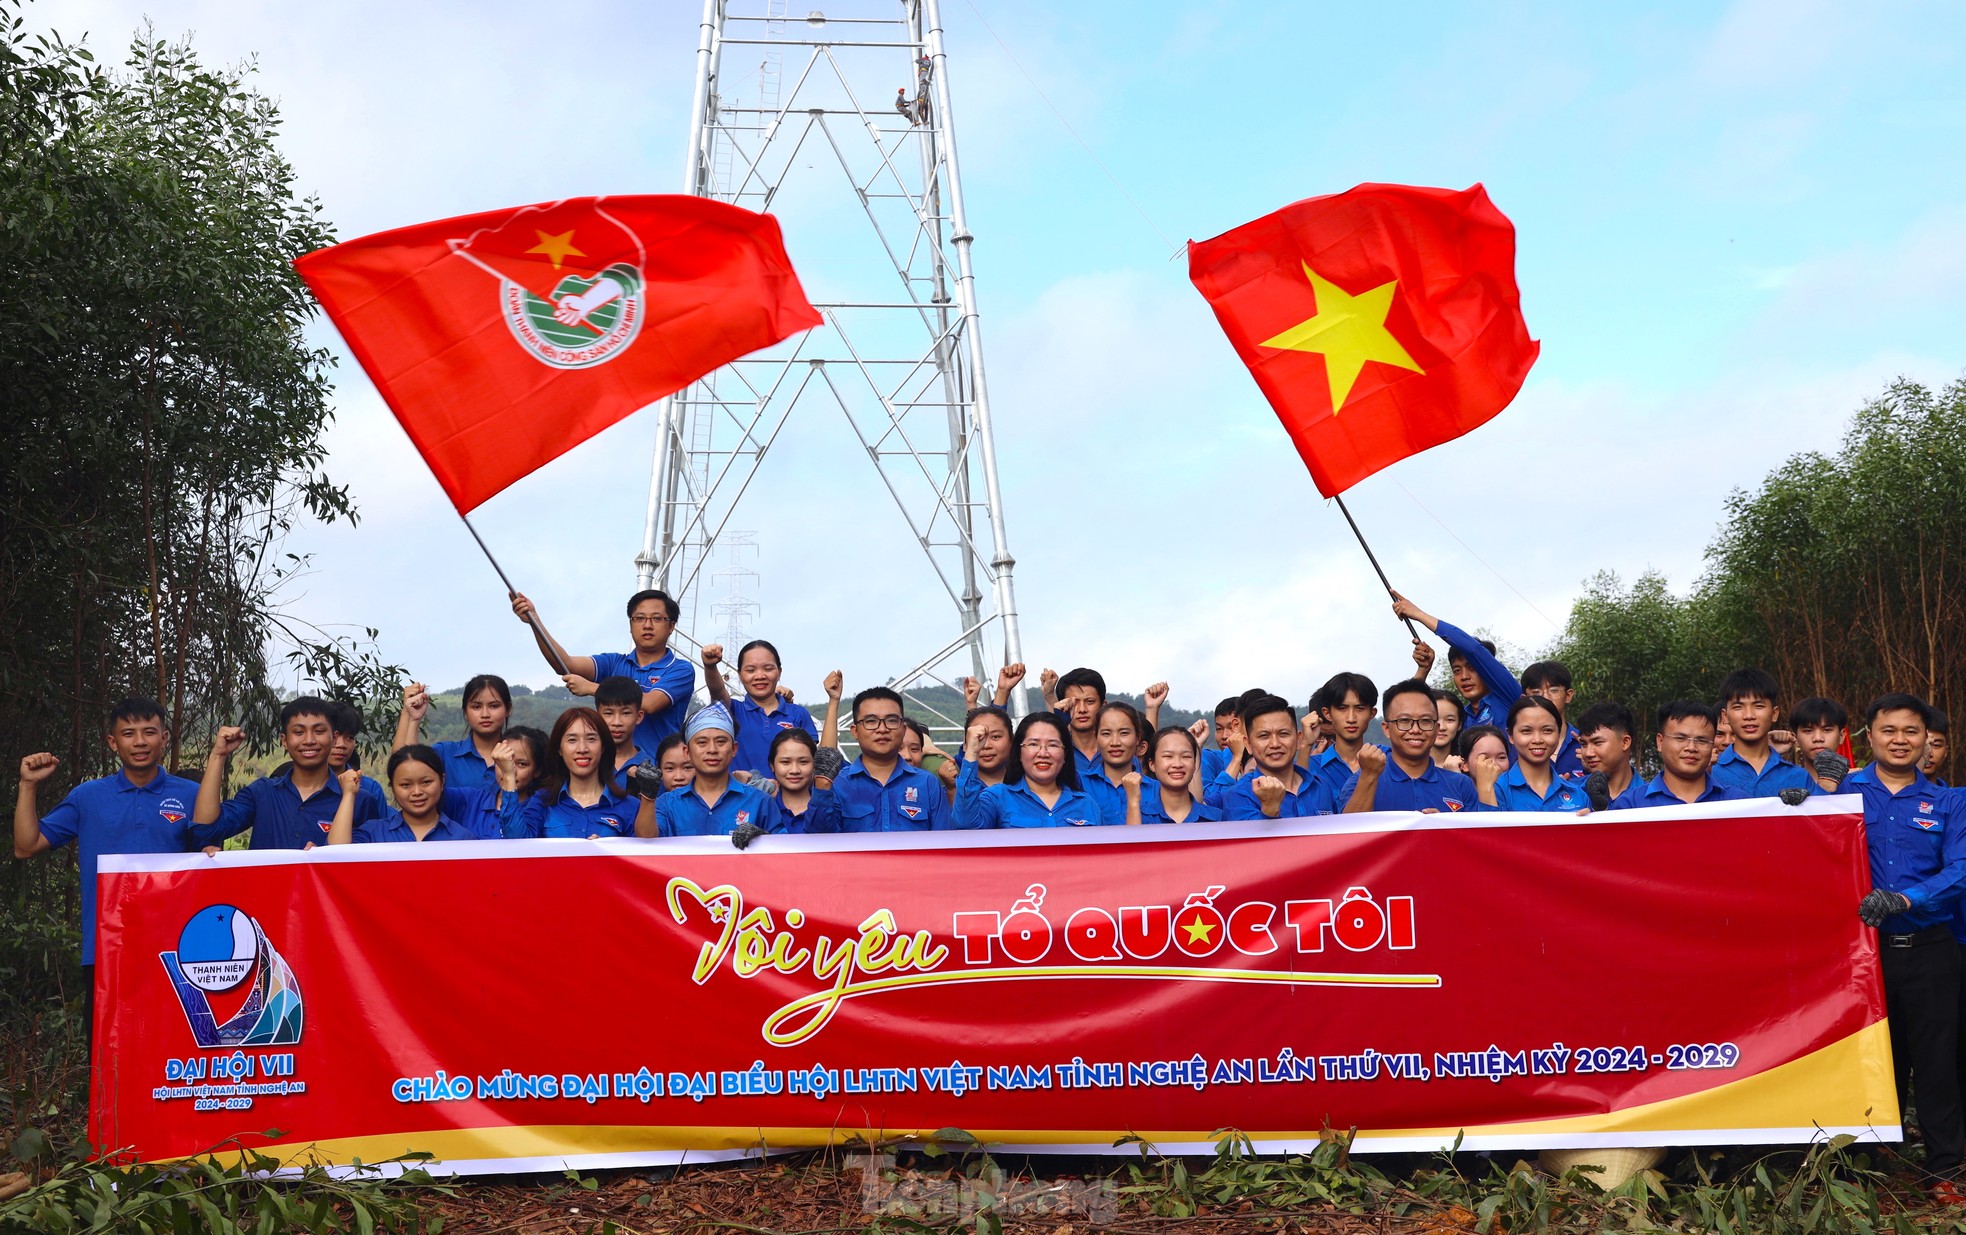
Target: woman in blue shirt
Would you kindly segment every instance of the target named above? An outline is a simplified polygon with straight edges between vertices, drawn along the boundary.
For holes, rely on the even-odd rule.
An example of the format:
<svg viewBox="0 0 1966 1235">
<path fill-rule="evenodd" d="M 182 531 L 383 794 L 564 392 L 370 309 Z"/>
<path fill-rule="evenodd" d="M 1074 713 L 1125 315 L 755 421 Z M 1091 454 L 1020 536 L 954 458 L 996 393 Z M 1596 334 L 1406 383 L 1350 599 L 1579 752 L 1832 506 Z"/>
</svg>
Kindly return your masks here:
<svg viewBox="0 0 1966 1235">
<path fill-rule="evenodd" d="M 1508 734 L 1517 754 L 1516 763 L 1487 785 L 1477 778 L 1477 792 L 1484 807 L 1511 811 L 1536 812 L 1580 811 L 1589 807 L 1581 781 L 1566 779 L 1555 772 L 1553 762 L 1566 734 L 1564 719 L 1554 704 L 1540 696 L 1524 694 L 1512 703 L 1507 714 Z"/>
<path fill-rule="evenodd" d="M 613 742 L 598 712 L 588 707 L 571 707 L 561 714 L 548 738 L 545 769 L 540 790 L 521 806 L 511 799 L 500 808 L 503 832 L 506 837 L 588 838 L 625 836 L 633 832 L 638 799 L 632 794 L 617 795 L 609 788 L 613 779 Z"/>
<path fill-rule="evenodd" d="M 1003 783 L 1013 760 L 1013 726 L 1008 713 L 1001 705 L 984 705 L 971 708 L 966 715 L 963 744 L 958 761 L 958 772 L 954 792 L 954 803 L 959 807 L 965 800 L 973 800 L 986 786 Z"/>
<path fill-rule="evenodd" d="M 467 729 L 466 737 L 431 744 L 445 763 L 447 786 L 454 790 L 474 790 L 493 786 L 496 782 L 493 751 L 503 735 L 512 710 L 509 685 L 497 675 L 483 674 L 471 678 L 464 687 L 462 709 Z M 406 689 L 392 749 L 399 750 L 420 741 L 421 726 L 430 704 L 429 690 L 421 683 L 411 683 Z"/>
<path fill-rule="evenodd" d="M 987 786 L 965 803 L 958 801 L 954 813 L 954 827 L 983 829 L 1085 826 L 1104 824 L 1098 804 L 1081 788 L 1068 733 L 1056 713 L 1042 712 L 1027 716 L 1015 731 L 1013 746 L 1015 756 L 1001 784 Z"/>
<path fill-rule="evenodd" d="M 784 831 L 789 834 L 822 834 L 838 832 L 838 810 L 832 790 L 814 787 L 817 742 L 804 729 L 792 728 L 781 731 L 771 742 L 769 760 L 772 778 L 778 786 L 778 800 L 785 822 Z"/>
<path fill-rule="evenodd" d="M 414 744 L 393 752 L 387 764 L 387 774 L 397 809 L 364 822 L 358 830 L 354 823 L 361 776 L 359 769 L 345 769 L 340 775 L 341 799 L 329 829 L 328 844 L 444 841 L 481 839 L 468 828 L 443 813 L 445 771 L 443 758 L 430 746 Z"/>
<path fill-rule="evenodd" d="M 461 822 L 484 839 L 500 839 L 504 834 L 502 824 L 503 807 L 508 797 L 515 797 L 521 807 L 537 791 L 546 761 L 548 734 L 529 726 L 515 726 L 506 730 L 503 739 L 492 749 L 496 776 L 492 784 L 478 789 L 461 789 L 451 786 L 447 777 L 443 808 L 445 814 Z"/>
<path fill-rule="evenodd" d="M 1168 725 L 1157 731 L 1147 764 L 1148 778 L 1132 777 L 1133 783 L 1126 786 L 1128 797 L 1128 823 L 1156 824 L 1213 821 L 1222 820 L 1222 810 L 1205 802 L 1194 792 L 1200 764 L 1201 749 L 1198 740 L 1188 729 Z"/>
</svg>

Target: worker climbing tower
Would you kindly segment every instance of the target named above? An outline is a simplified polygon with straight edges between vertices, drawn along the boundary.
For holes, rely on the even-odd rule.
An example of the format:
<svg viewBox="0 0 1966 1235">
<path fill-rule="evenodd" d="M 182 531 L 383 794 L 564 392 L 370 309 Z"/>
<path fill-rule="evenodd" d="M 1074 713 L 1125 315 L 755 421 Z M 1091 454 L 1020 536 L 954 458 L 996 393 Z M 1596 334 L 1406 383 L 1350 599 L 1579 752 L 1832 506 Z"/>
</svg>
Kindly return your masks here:
<svg viewBox="0 0 1966 1235">
<path fill-rule="evenodd" d="M 660 404 L 639 581 L 677 595 L 690 629 L 733 514 L 790 422 L 822 422 L 871 467 L 836 477 L 811 499 L 811 525 L 830 528 L 829 561 L 868 584 L 852 602 L 877 615 L 897 592 L 946 594 L 949 623 L 938 636 L 894 629 L 891 684 L 900 690 L 977 675 L 1023 659 L 979 328 L 974 273 L 954 132 L 953 93 L 937 0 L 887 0 L 872 12 L 787 14 L 786 0 L 705 0 L 697 49 L 684 191 L 778 216 L 823 325 L 791 341 L 723 368 Z M 872 561 L 859 530 L 891 504 L 922 559 Z"/>
</svg>

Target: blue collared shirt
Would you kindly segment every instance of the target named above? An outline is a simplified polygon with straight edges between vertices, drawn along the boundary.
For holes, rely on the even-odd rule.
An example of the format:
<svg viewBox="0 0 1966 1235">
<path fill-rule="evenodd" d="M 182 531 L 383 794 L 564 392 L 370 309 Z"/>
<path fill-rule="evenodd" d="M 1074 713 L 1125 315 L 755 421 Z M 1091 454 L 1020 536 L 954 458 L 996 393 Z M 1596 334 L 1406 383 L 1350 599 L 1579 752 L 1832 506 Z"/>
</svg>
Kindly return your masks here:
<svg viewBox="0 0 1966 1235">
<path fill-rule="evenodd" d="M 1665 778 L 1663 774 L 1647 782 L 1636 779 L 1612 802 L 1609 809 L 1626 809 L 1642 807 L 1680 805 L 1687 804 L 1667 787 Z M 1695 801 L 1699 803 L 1714 801 L 1735 800 L 1743 796 L 1718 783 L 1709 775 L 1704 789 Z"/>
<path fill-rule="evenodd" d="M 123 771 L 75 786 L 39 823 L 41 834 L 53 848 L 76 840 L 81 878 L 82 965 L 92 965 L 95 961 L 97 868 L 103 854 L 180 853 L 207 842 L 191 819 L 199 784 L 159 769 L 145 786 L 134 786 Z"/>
<path fill-rule="evenodd" d="M 838 806 L 840 832 L 893 832 L 922 831 L 947 827 L 950 814 L 949 798 L 938 776 L 900 760 L 885 785 L 873 777 L 859 759 L 846 764 L 831 786 Z"/>
<path fill-rule="evenodd" d="M 837 800 L 833 791 L 814 787 L 810 792 L 806 808 L 794 814 L 781 797 L 779 804 L 785 832 L 789 834 L 830 834 L 840 832 Z"/>
<path fill-rule="evenodd" d="M 1124 824 L 1126 817 L 1126 794 L 1124 788 L 1107 777 L 1103 760 L 1092 774 L 1081 774 L 1081 788 L 1098 806 L 1102 817 L 1107 823 Z"/>
<path fill-rule="evenodd" d="M 1058 786 L 1059 795 L 1055 805 L 1047 806 L 1031 789 L 1027 781 L 987 786 L 965 805 L 953 825 L 960 828 L 987 829 L 1094 826 L 1125 821 L 1104 819 L 1097 801 L 1084 791 Z"/>
<path fill-rule="evenodd" d="M 1313 775 L 1300 773 L 1300 786 L 1296 792 L 1286 791 L 1276 818 L 1297 818 L 1335 813 L 1334 800 L 1326 783 Z M 1264 773 L 1258 768 L 1253 768 L 1224 793 L 1221 803 L 1224 820 L 1256 820 L 1269 818 L 1262 810 L 1253 788 L 1254 781 Z"/>
<path fill-rule="evenodd" d="M 761 790 L 735 781 L 728 782 L 724 791 L 713 805 L 703 798 L 693 782 L 662 794 L 656 801 L 657 834 L 662 837 L 697 836 L 729 836 L 740 826 L 751 825 L 768 832 L 782 832 L 785 823 L 778 802 Z"/>
<path fill-rule="evenodd" d="M 1509 670 L 1472 635 L 1445 621 L 1438 621 L 1435 632 L 1455 651 L 1461 653 L 1486 686 L 1488 692 L 1482 699 L 1466 703 L 1464 726 L 1491 725 L 1506 732 L 1506 717 L 1509 708 L 1523 692 L 1519 682 Z"/>
<path fill-rule="evenodd" d="M 1312 758 L 1307 772 L 1323 784 L 1336 809 L 1342 811 L 1348 802 L 1351 788 L 1356 782 L 1357 775 L 1354 769 L 1345 762 L 1334 743 Z M 1390 764 L 1390 751 L 1381 745 L 1380 750 L 1387 752 Z"/>
<path fill-rule="evenodd" d="M 536 793 L 522 804 L 508 797 L 501 807 L 502 834 L 508 838 L 577 838 L 627 836 L 634 834 L 634 824 L 640 801 L 639 797 L 605 790 L 594 806 L 584 806 L 564 793 L 557 795 L 557 800 L 548 803 L 546 792 Z"/>
<path fill-rule="evenodd" d="M 1801 767 L 1784 760 L 1770 751 L 1761 770 L 1758 774 L 1751 763 L 1731 746 L 1722 752 L 1708 774 L 1711 780 L 1727 787 L 1740 797 L 1776 797 L 1783 789 L 1802 788 L 1811 796 L 1819 792 L 1819 787 L 1811 774 Z"/>
<path fill-rule="evenodd" d="M 668 648 L 660 657 L 646 665 L 638 664 L 634 653 L 599 653 L 592 656 L 596 682 L 608 676 L 626 676 L 632 678 L 644 693 L 658 688 L 670 697 L 670 705 L 657 713 L 645 713 L 636 726 L 635 741 L 639 749 L 656 751 L 667 736 L 681 731 L 695 687 L 695 666 Z"/>
<path fill-rule="evenodd" d="M 1479 810 L 1480 804 L 1474 782 L 1467 776 L 1430 763 L 1420 777 L 1410 777 L 1390 756 L 1386 766 L 1379 776 L 1371 809 L 1375 811 L 1433 811 L 1443 813 Z M 1349 803 L 1358 783 L 1355 774 L 1343 790 L 1342 802 Z"/>
<path fill-rule="evenodd" d="M 355 843 L 416 843 L 419 839 L 398 810 L 392 810 L 385 815 L 371 820 L 355 829 L 353 839 Z M 476 831 L 440 812 L 437 824 L 420 839 L 425 842 L 434 841 L 466 841 L 483 839 Z"/>
<path fill-rule="evenodd" d="M 1141 804 L 1141 820 L 1143 825 L 1154 824 L 1169 824 L 1176 821 L 1168 814 L 1162 798 L 1163 787 L 1157 779 L 1145 778 L 1142 783 Z M 1179 822 L 1210 822 L 1219 821 L 1224 817 L 1220 807 L 1195 799 L 1191 788 L 1189 794 L 1190 807 L 1187 816 Z M 1124 822 L 1123 817 L 1115 822 Z"/>
<path fill-rule="evenodd" d="M 501 839 L 504 835 L 501 820 L 502 791 L 495 783 L 488 788 L 473 790 L 450 789 L 447 784 L 440 806 L 440 815 L 460 822 L 481 839 Z"/>
<path fill-rule="evenodd" d="M 1878 929 L 1886 934 L 1908 934 L 1949 921 L 1961 902 L 1962 888 L 1966 888 L 1966 801 L 1955 791 L 1937 787 L 1915 769 L 1912 783 L 1895 794 L 1879 780 L 1874 763 L 1848 775 L 1840 788 L 1862 794 L 1872 888 L 1900 893 L 1912 902 L 1909 911 L 1886 919 Z"/>
<path fill-rule="evenodd" d="M 496 769 L 478 753 L 471 738 L 465 738 L 433 743 L 432 747 L 443 760 L 446 790 L 474 790 L 488 787 L 497 788 Z"/>
<path fill-rule="evenodd" d="M 1497 781 L 1494 788 L 1498 810 L 1520 812 L 1573 812 L 1587 808 L 1589 804 L 1582 782 L 1553 774 L 1547 795 L 1539 794 L 1527 781 L 1520 763 L 1508 768 Z"/>
<path fill-rule="evenodd" d="M 1228 748 L 1219 747 L 1205 747 L 1201 750 L 1198 777 L 1195 783 L 1205 786 L 1213 781 L 1226 770 L 1234 758 L 1234 752 Z"/>
<path fill-rule="evenodd" d="M 749 771 L 764 775 L 770 774 L 769 752 L 772 743 L 780 733 L 790 729 L 802 729 L 816 740 L 818 736 L 815 721 L 807 709 L 776 696 L 777 707 L 769 713 L 746 694 L 734 698 L 730 708 L 735 728 L 736 755 L 731 765 L 733 770 Z"/>
<path fill-rule="evenodd" d="M 323 788 L 302 801 L 289 772 L 253 781 L 221 805 L 218 819 L 206 832 L 212 845 L 251 829 L 249 848 L 256 850 L 281 849 L 303 850 L 309 843 L 325 843 L 341 798 L 339 781 L 329 774 Z M 368 798 L 358 792 L 353 821 L 357 828 L 382 812 L 379 798 Z"/>
</svg>

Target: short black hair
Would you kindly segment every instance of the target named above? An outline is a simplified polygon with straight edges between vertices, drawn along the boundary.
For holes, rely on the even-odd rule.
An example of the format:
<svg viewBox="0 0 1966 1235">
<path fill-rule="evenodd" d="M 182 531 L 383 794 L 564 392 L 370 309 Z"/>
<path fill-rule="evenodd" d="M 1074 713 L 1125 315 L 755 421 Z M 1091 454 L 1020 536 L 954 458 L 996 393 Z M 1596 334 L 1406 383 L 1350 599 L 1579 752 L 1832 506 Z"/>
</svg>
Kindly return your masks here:
<svg viewBox="0 0 1966 1235">
<path fill-rule="evenodd" d="M 318 716 L 332 724 L 334 715 L 334 705 L 317 696 L 303 695 L 290 701 L 280 709 L 277 719 L 278 729 L 283 732 L 294 718 L 306 716 Z"/>
<path fill-rule="evenodd" d="M 332 732 L 338 736 L 356 737 L 363 733 L 364 721 L 360 710 L 345 701 L 336 700 L 331 702 L 331 708 L 329 719 Z"/>
<path fill-rule="evenodd" d="M 1425 696 L 1431 701 L 1435 699 L 1436 692 L 1423 681 L 1416 678 L 1394 683 L 1386 689 L 1380 701 L 1382 712 L 1389 712 L 1392 701 L 1396 698 L 1408 694 L 1420 694 Z"/>
<path fill-rule="evenodd" d="M 1329 679 L 1313 696 L 1313 704 L 1320 709 L 1341 706 L 1347 693 L 1354 694 L 1366 707 L 1376 707 L 1379 697 L 1377 687 L 1368 676 L 1354 672 L 1340 672 Z"/>
<path fill-rule="evenodd" d="M 1447 654 L 1447 659 L 1450 665 L 1456 662 L 1466 662 L 1468 658 L 1467 654 L 1458 648 L 1450 647 Z M 1474 641 L 1492 656 L 1498 655 L 1497 647 L 1493 641 L 1483 638 L 1478 638 Z"/>
<path fill-rule="evenodd" d="M 1581 735 L 1587 735 L 1601 729 L 1609 729 L 1622 733 L 1628 737 L 1636 738 L 1637 734 L 1635 718 L 1629 708 L 1617 701 L 1606 701 L 1592 705 L 1577 716 L 1574 729 Z"/>
<path fill-rule="evenodd" d="M 1657 710 L 1655 731 L 1663 731 L 1666 725 L 1673 721 L 1699 718 L 1706 720 L 1711 728 L 1718 729 L 1719 718 L 1715 709 L 1697 700 L 1681 699 L 1665 703 Z"/>
<path fill-rule="evenodd" d="M 1059 677 L 1055 685 L 1058 698 L 1062 701 L 1065 690 L 1074 687 L 1089 687 L 1094 690 L 1099 701 L 1103 704 L 1107 698 L 1107 683 L 1098 671 L 1080 666 Z"/>
<path fill-rule="evenodd" d="M 460 706 L 461 710 L 468 710 L 469 703 L 479 693 L 487 689 L 492 690 L 505 707 L 509 713 L 512 707 L 512 697 L 509 685 L 501 676 L 490 674 L 480 674 L 469 679 L 462 690 Z"/>
<path fill-rule="evenodd" d="M 1148 749 L 1148 761 L 1151 762 L 1159 747 L 1161 740 L 1171 735 L 1178 735 L 1185 739 L 1195 757 L 1199 760 L 1201 747 L 1194 734 L 1187 729 L 1176 724 L 1162 727 L 1153 734 Z M 1200 776 L 1199 764 L 1194 775 Z"/>
<path fill-rule="evenodd" d="M 118 701 L 111 709 L 108 718 L 108 726 L 113 729 L 120 721 L 131 721 L 156 720 L 168 730 L 169 724 L 167 715 L 161 705 L 155 700 L 147 697 L 131 696 Z"/>
<path fill-rule="evenodd" d="M 1797 730 L 1806 727 L 1833 727 L 1847 730 L 1849 726 L 1849 717 L 1846 709 L 1834 700 L 1819 696 L 1812 696 L 1800 700 L 1790 711 L 1788 720 L 1790 729 Z"/>
<path fill-rule="evenodd" d="M 658 589 L 644 589 L 635 593 L 629 598 L 625 607 L 626 616 L 632 618 L 636 609 L 640 604 L 652 599 L 662 601 L 668 617 L 673 623 L 680 615 L 679 603 L 665 591 Z"/>
<path fill-rule="evenodd" d="M 1916 713 L 1923 724 L 1930 728 L 1932 709 L 1921 697 L 1905 692 L 1888 692 L 1872 700 L 1865 710 L 1866 725 L 1874 725 L 1877 717 L 1881 712 L 1905 710 Z"/>
<path fill-rule="evenodd" d="M 773 663 L 782 667 L 782 659 L 776 647 L 768 641 L 761 639 L 753 639 L 742 646 L 733 662 L 733 667 L 741 667 L 744 658 L 750 651 L 762 648 L 770 653 Z"/>
<path fill-rule="evenodd" d="M 1565 723 L 1561 712 L 1555 704 L 1541 696 L 1524 693 L 1513 701 L 1506 715 L 1506 727 L 1511 732 L 1519 716 L 1526 711 L 1545 711 L 1556 722 L 1560 733 Z"/>
<path fill-rule="evenodd" d="M 1060 742 L 1066 749 L 1059 768 L 1058 783 L 1076 791 L 1083 788 L 1077 769 L 1077 759 L 1072 754 L 1072 742 L 1065 721 L 1054 712 L 1040 710 L 1029 714 L 1019 723 L 1013 736 L 1012 757 L 1005 769 L 1004 780 L 1007 784 L 1021 783 L 1025 778 L 1022 762 L 1022 753 L 1025 741 L 1031 729 L 1039 725 L 1051 726 L 1058 735 Z"/>
<path fill-rule="evenodd" d="M 1229 696 L 1219 702 L 1214 711 L 1214 716 L 1218 718 L 1226 716 L 1236 716 L 1240 701 L 1239 696 Z"/>
<path fill-rule="evenodd" d="M 687 743 L 681 732 L 668 734 L 659 742 L 652 758 L 658 766 L 669 751 L 673 749 L 687 749 Z"/>
<path fill-rule="evenodd" d="M 1502 742 L 1506 750 L 1508 746 L 1508 739 L 1501 729 L 1492 725 L 1477 725 L 1462 730 L 1455 739 L 1454 753 L 1464 760 L 1470 757 L 1474 745 L 1485 737 L 1492 736 Z"/>
<path fill-rule="evenodd" d="M 445 778 L 445 770 L 442 758 L 433 747 L 423 744 L 412 744 L 403 747 L 392 753 L 386 764 L 386 778 L 393 782 L 394 772 L 405 762 L 421 763 L 431 768 L 441 783 Z"/>
<path fill-rule="evenodd" d="M 1432 689 L 1431 693 L 1437 705 L 1443 703 L 1447 703 L 1453 707 L 1457 715 L 1457 724 L 1464 724 L 1466 719 L 1466 709 L 1463 701 L 1458 694 L 1442 689 Z"/>
<path fill-rule="evenodd" d="M 531 726 L 511 726 L 504 731 L 503 738 L 507 740 L 517 740 L 526 743 L 535 769 L 535 784 L 543 769 L 547 754 L 548 736 L 545 731 Z"/>
<path fill-rule="evenodd" d="M 1532 663 L 1523 672 L 1520 678 L 1520 684 L 1524 690 L 1555 688 L 1573 689 L 1573 680 L 1570 670 L 1561 661 L 1545 660 Z"/>
<path fill-rule="evenodd" d="M 1929 707 L 1926 725 L 1929 732 L 1941 735 L 1949 736 L 1949 720 L 1946 712 L 1936 707 Z"/>
<path fill-rule="evenodd" d="M 905 713 L 905 702 L 900 694 L 886 686 L 874 686 L 862 690 L 854 695 L 849 715 L 857 721 L 861 709 L 866 703 L 876 701 L 891 701 Z"/>
<path fill-rule="evenodd" d="M 1751 697 L 1759 698 L 1778 707 L 1781 702 L 1780 687 L 1773 675 L 1759 668 L 1747 667 L 1734 670 L 1724 677 L 1719 687 L 1718 704 L 1723 707 L 1728 703 Z"/>
<path fill-rule="evenodd" d="M 1288 714 L 1295 726 L 1298 718 L 1296 710 L 1284 698 L 1274 695 L 1263 695 L 1244 702 L 1239 709 L 1239 718 L 1246 731 L 1253 727 L 1253 721 L 1262 716 L 1280 712 Z"/>
<path fill-rule="evenodd" d="M 638 683 L 632 678 L 625 675 L 611 675 L 600 680 L 596 685 L 593 704 L 597 710 L 602 706 L 633 706 L 639 708 L 644 695 Z"/>
<path fill-rule="evenodd" d="M 904 716 L 904 723 L 908 729 L 917 735 L 926 744 L 932 740 L 932 736 L 926 724 L 916 718 Z"/>
</svg>

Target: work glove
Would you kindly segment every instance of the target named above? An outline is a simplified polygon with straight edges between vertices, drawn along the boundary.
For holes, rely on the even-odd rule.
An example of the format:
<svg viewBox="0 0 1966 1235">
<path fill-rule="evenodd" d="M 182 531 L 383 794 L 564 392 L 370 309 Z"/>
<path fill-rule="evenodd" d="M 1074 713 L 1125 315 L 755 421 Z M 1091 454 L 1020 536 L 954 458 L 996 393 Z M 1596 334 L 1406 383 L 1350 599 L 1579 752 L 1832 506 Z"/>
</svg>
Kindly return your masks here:
<svg viewBox="0 0 1966 1235">
<path fill-rule="evenodd" d="M 1792 807 L 1800 806 L 1808 799 L 1809 794 L 1806 789 L 1798 787 L 1791 787 L 1780 790 L 1778 796 L 1783 803 Z"/>
<path fill-rule="evenodd" d="M 1817 778 L 1839 785 L 1850 770 L 1850 762 L 1833 751 L 1825 750 L 1816 754 L 1813 765 Z"/>
<path fill-rule="evenodd" d="M 629 770 L 628 777 L 630 789 L 637 795 L 646 799 L 653 800 L 661 796 L 664 791 L 660 771 L 655 767 L 644 764 L 639 764 Z"/>
<path fill-rule="evenodd" d="M 1590 774 L 1585 781 L 1584 790 L 1592 811 L 1602 811 L 1609 808 L 1611 801 L 1608 786 L 1608 776 L 1605 772 L 1599 771 Z"/>
<path fill-rule="evenodd" d="M 753 824 L 746 823 L 736 827 L 730 835 L 733 846 L 739 850 L 745 850 L 750 843 L 758 837 L 765 834 L 765 830 Z"/>
<path fill-rule="evenodd" d="M 838 749 L 831 747 L 822 747 L 817 750 L 814 761 L 815 777 L 830 780 L 837 777 L 847 761 Z"/>
<path fill-rule="evenodd" d="M 1859 916 L 1866 926 L 1877 927 L 1887 918 L 1905 912 L 1912 907 L 1908 898 L 1899 893 L 1878 889 L 1870 892 L 1863 898 L 1858 907 Z"/>
</svg>

